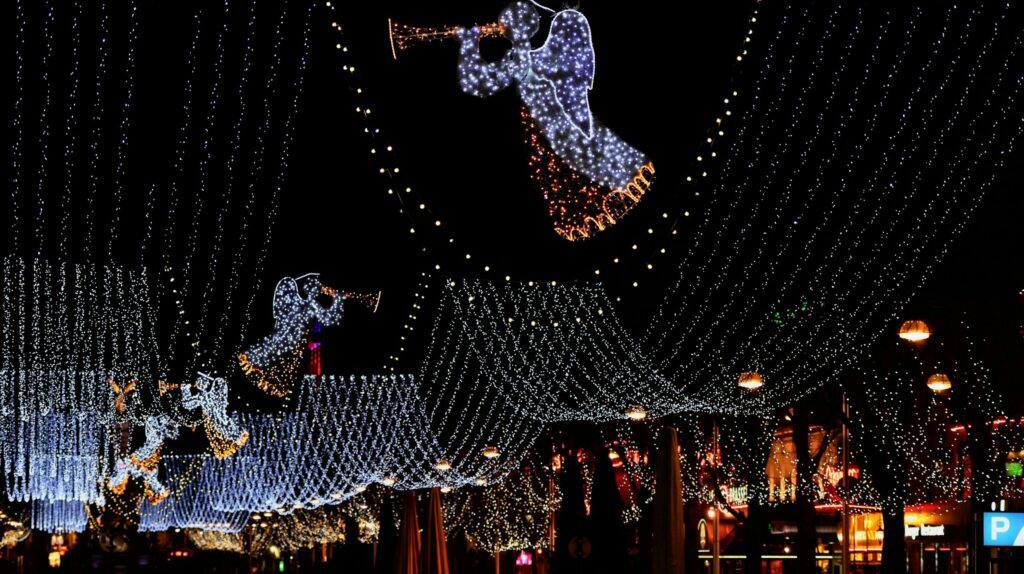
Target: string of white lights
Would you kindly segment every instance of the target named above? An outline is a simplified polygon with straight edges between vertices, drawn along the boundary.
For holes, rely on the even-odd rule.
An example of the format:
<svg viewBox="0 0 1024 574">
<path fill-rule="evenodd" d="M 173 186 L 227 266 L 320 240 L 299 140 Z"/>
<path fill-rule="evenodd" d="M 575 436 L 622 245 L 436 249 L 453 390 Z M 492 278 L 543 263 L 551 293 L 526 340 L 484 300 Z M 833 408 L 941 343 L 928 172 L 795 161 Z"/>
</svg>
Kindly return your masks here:
<svg viewBox="0 0 1024 574">
<path fill-rule="evenodd" d="M 124 84 L 124 95 L 120 112 L 119 135 L 114 162 L 114 170 L 111 188 L 112 199 L 111 218 L 107 235 L 106 261 L 114 262 L 114 249 L 119 237 L 123 197 L 124 193 L 131 127 L 132 110 L 135 92 L 134 79 L 135 81 L 136 47 L 138 42 L 139 8 L 134 1 L 129 4 L 128 31 L 124 71 L 122 75 Z"/>
<path fill-rule="evenodd" d="M 80 19 L 82 15 L 82 6 L 80 0 L 75 0 L 72 5 L 70 29 L 71 49 L 71 70 L 68 75 L 70 82 L 66 103 L 63 158 L 64 168 L 64 183 L 60 203 L 59 229 L 70 229 L 72 210 L 73 184 L 77 163 L 78 141 L 77 133 L 80 128 L 79 112 L 81 96 L 82 65 L 80 60 L 81 40 Z M 57 241 L 57 256 L 60 261 L 69 260 L 69 243 L 72 239 L 68 233 L 61 233 Z M 62 291 L 58 304 L 62 306 L 65 304 Z"/>
<path fill-rule="evenodd" d="M 8 226 L 11 252 L 18 252 L 20 246 L 18 231 L 21 225 L 20 211 L 21 207 L 20 199 L 24 177 L 23 160 L 24 156 L 25 120 L 24 114 L 25 104 L 24 86 L 26 38 L 26 19 L 22 0 L 15 0 L 15 38 L 14 42 L 15 80 L 11 124 L 13 135 L 11 142 L 11 168 L 10 205 L 7 211 L 10 215 Z"/>
<path fill-rule="evenodd" d="M 197 176 L 196 193 L 192 196 L 190 232 L 185 239 L 185 249 L 181 281 L 176 287 L 182 300 L 188 301 L 192 293 L 194 279 L 192 271 L 193 266 L 199 255 L 199 249 L 203 236 L 200 231 L 206 202 L 211 184 L 209 173 L 214 161 L 214 144 L 217 140 L 215 129 L 218 124 L 222 91 L 225 83 L 224 77 L 226 38 L 230 31 L 231 13 L 231 0 L 224 0 L 221 18 L 223 23 L 216 37 L 216 54 L 214 58 L 212 76 L 208 93 L 206 113 L 199 128 L 199 137 L 203 144 L 197 164 Z M 194 352 L 188 359 L 186 374 L 195 372 L 201 367 L 209 372 L 209 365 L 200 363 L 201 351 L 199 347 L 201 340 L 192 341 Z M 208 318 L 204 313 L 196 316 L 196 329 L 200 330 L 204 329 Z M 218 253 L 212 252 L 207 255 L 212 260 L 217 260 Z M 197 291 L 202 296 L 204 284 L 200 284 Z"/>
<path fill-rule="evenodd" d="M 210 503 L 210 485 L 204 482 L 206 475 L 200 471 L 196 480 L 187 478 L 195 466 L 209 463 L 209 459 L 204 455 L 170 455 L 163 457 L 162 464 L 167 477 L 166 482 L 172 485 L 180 485 L 174 494 L 166 500 L 156 505 L 146 501 L 140 508 L 139 532 L 156 532 L 178 528 L 230 533 L 237 533 L 243 530 L 249 518 L 249 512 L 224 512 L 213 509 Z"/>
<path fill-rule="evenodd" d="M 475 546 L 489 553 L 538 548 L 550 549 L 551 533 L 551 515 L 559 508 L 561 497 L 552 469 L 533 454 L 525 461 L 523 468 L 513 471 L 495 484 L 482 488 L 476 486 L 461 488 L 445 494 L 443 500 L 444 524 L 449 540 L 462 533 Z"/>
<path fill-rule="evenodd" d="M 47 188 L 46 183 L 50 168 L 50 153 L 52 124 L 51 111 L 54 97 L 53 82 L 51 78 L 51 64 L 54 53 L 53 31 L 55 17 L 53 5 L 44 1 L 41 6 L 44 13 L 42 28 L 42 40 L 46 47 L 43 51 L 41 65 L 41 78 L 42 90 L 39 117 L 39 171 L 37 175 L 35 226 L 34 234 L 38 253 L 41 257 L 45 249 L 46 207 Z"/>
<path fill-rule="evenodd" d="M 1018 87 L 1006 85 L 1019 61 L 993 57 L 992 42 L 1018 39 L 1004 36 L 1007 7 L 972 10 L 966 19 L 951 20 L 960 8 L 949 5 L 941 27 L 924 26 L 916 8 L 906 35 L 890 34 L 891 10 L 865 16 L 862 9 L 839 4 L 820 14 L 807 7 L 768 13 L 781 22 L 760 61 L 760 75 L 748 92 L 735 142 L 724 164 L 705 218 L 679 268 L 678 279 L 649 330 L 648 341 L 664 373 L 690 393 L 707 397 L 720 409 L 768 409 L 794 400 L 833 378 L 868 346 L 911 294 L 978 200 L 977 190 L 989 187 L 1005 156 L 992 150 L 1011 150 L 1020 126 L 1014 122 Z M 836 60 L 861 64 L 864 79 L 848 90 L 849 74 L 821 83 L 821 62 Z M 904 55 L 915 48 L 924 34 L 934 38 L 924 65 L 904 85 Z M 753 404 L 735 384 L 740 372 L 764 370 L 766 383 Z M 972 42 L 981 13 L 993 31 L 985 43 Z M 960 35 L 947 30 L 952 20 L 963 23 Z M 801 69 L 800 84 L 787 81 Z M 853 126 L 863 126 L 863 134 L 848 133 Z M 815 107 L 806 103 L 830 93 Z M 938 162 L 938 153 L 947 151 L 949 158 Z M 950 69 L 936 72 L 938 61 Z"/>
<path fill-rule="evenodd" d="M 218 270 L 222 262 L 220 255 L 225 239 L 225 220 L 233 203 L 232 199 L 238 178 L 237 169 L 244 131 L 244 123 L 248 116 L 249 108 L 246 93 L 253 65 L 254 40 L 257 28 L 257 12 L 254 3 L 249 3 L 247 10 L 247 21 L 242 60 L 237 87 L 237 114 L 231 129 L 229 148 L 224 164 L 223 184 L 220 194 L 220 205 L 216 212 L 216 221 L 213 227 L 213 234 L 205 279 L 207 286 L 217 285 Z M 220 353 L 220 341 L 226 320 L 207 322 L 212 301 L 218 294 L 214 288 L 205 288 L 200 295 L 201 301 L 199 315 L 198 336 L 202 342 L 209 327 L 214 333 L 208 351 L 209 355 L 216 356 Z M 221 311 L 223 317 L 229 316 L 231 296 L 235 290 L 228 288 L 224 296 L 227 308 Z M 228 265 L 240 257 L 228 257 Z M 208 370 L 211 366 L 208 362 L 204 367 Z"/>
<path fill-rule="evenodd" d="M 185 76 L 180 123 L 178 128 L 168 184 L 167 211 L 164 226 L 165 231 L 160 252 L 162 270 L 168 277 L 163 289 L 157 289 L 158 305 L 168 294 L 174 302 L 177 312 L 183 315 L 182 297 L 175 283 L 176 275 L 173 271 L 175 263 L 173 255 L 177 241 L 176 234 L 172 231 L 176 225 L 186 167 L 186 146 L 193 121 L 192 116 L 194 85 L 198 78 L 199 68 L 197 64 L 200 42 L 202 38 L 203 22 L 198 11 L 192 18 L 194 30 L 186 58 L 186 64 L 191 72 Z M 189 320 L 184 318 L 172 322 L 166 345 L 168 363 L 177 357 L 178 341 L 184 327 L 189 327 Z M 185 329 L 187 340 L 191 341 L 190 332 Z"/>
<path fill-rule="evenodd" d="M 279 163 L 268 202 L 266 214 L 267 223 L 263 232 L 263 243 L 256 256 L 253 268 L 253 274 L 256 279 L 254 286 L 250 291 L 250 298 L 244 309 L 244 319 L 239 330 L 240 335 L 239 340 L 240 344 L 244 342 L 256 296 L 259 292 L 265 265 L 273 232 L 280 195 L 284 189 L 289 173 L 289 162 L 291 146 L 293 141 L 296 119 L 302 98 L 306 72 L 312 44 L 310 35 L 314 5 L 310 4 L 306 12 L 303 30 L 303 45 L 296 76 L 293 81 L 297 88 L 292 99 L 289 111 L 285 116 L 279 148 Z M 284 12 L 278 28 L 279 35 L 284 21 Z M 275 69 L 279 69 L 280 65 L 275 65 Z M 267 121 L 269 126 L 269 114 Z"/>
<path fill-rule="evenodd" d="M 98 39 L 96 43 L 96 70 L 93 89 L 93 99 L 90 109 L 89 157 L 87 165 L 87 187 L 85 195 L 85 208 L 83 212 L 83 237 L 81 253 L 89 260 L 94 261 L 98 260 L 98 254 L 95 249 L 96 237 L 97 232 L 95 228 L 98 222 L 96 211 L 97 198 L 101 184 L 100 177 L 100 161 L 103 148 L 103 125 L 105 121 L 105 110 L 104 101 L 105 83 L 108 73 L 108 59 L 110 55 L 111 37 L 109 29 L 109 8 L 105 0 L 100 2 L 97 9 L 99 22 Z"/>
<path fill-rule="evenodd" d="M 49 533 L 58 534 L 74 532 L 85 532 L 88 520 L 85 507 L 82 502 L 70 501 L 56 501 L 50 502 L 36 501 L 32 503 L 31 524 L 34 529 Z"/>
<path fill-rule="evenodd" d="M 555 421 L 623 419 L 632 406 L 640 408 L 635 417 L 711 407 L 698 396 L 682 396 L 653 367 L 618 320 L 607 297 L 599 286 L 590 284 L 526 283 L 497 283 L 474 280 L 451 281 L 443 286 L 421 378 L 429 382 L 427 402 L 435 424 L 444 425 L 443 436 L 463 437 L 463 424 L 470 435 L 483 439 L 495 436 L 516 437 L 523 425 L 541 425 Z M 452 409 L 465 404 L 467 411 L 455 414 Z M 500 400 L 500 408 L 492 408 L 494 399 Z"/>
<path fill-rule="evenodd" d="M 243 211 L 240 218 L 237 251 L 240 255 L 249 253 L 249 229 L 251 225 L 255 228 L 256 208 L 255 201 L 257 184 L 264 176 L 266 149 L 275 116 L 273 102 L 279 98 L 281 78 L 281 52 L 284 39 L 283 31 L 288 17 L 288 5 L 283 5 L 273 31 L 274 39 L 264 80 L 267 87 L 262 99 L 261 106 L 263 120 L 259 125 L 254 136 L 256 143 L 250 159 L 245 170 L 246 174 Z M 249 301 L 254 298 L 262 282 L 264 250 L 260 250 L 253 260 L 252 275 L 256 281 Z M 232 260 L 227 283 L 233 285 L 239 282 L 245 263 L 245 257 L 237 257 Z M 251 306 L 246 306 L 243 310 L 243 317 L 238 329 L 238 346 L 246 340 L 247 330 L 251 322 Z M 212 347 L 215 355 L 222 348 L 227 329 L 227 321 L 222 321 Z M 229 290 L 224 294 L 223 316 L 230 318 L 234 303 L 233 292 Z M 273 210 L 268 208 L 264 226 L 268 230 L 272 225 Z"/>
</svg>

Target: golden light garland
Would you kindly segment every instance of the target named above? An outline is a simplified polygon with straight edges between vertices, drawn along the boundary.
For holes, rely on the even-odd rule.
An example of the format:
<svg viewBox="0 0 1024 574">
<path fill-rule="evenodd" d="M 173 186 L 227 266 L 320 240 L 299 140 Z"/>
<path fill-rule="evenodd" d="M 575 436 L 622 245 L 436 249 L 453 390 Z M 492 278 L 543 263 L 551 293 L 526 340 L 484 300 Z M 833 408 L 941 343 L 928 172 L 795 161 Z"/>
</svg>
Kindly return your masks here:
<svg viewBox="0 0 1024 574">
<path fill-rule="evenodd" d="M 303 356 L 307 341 L 304 337 L 301 344 L 296 346 L 273 365 L 262 368 L 255 366 L 243 352 L 238 355 L 238 364 L 248 380 L 265 393 L 278 398 L 283 398 L 290 394 L 292 382 L 303 373 Z"/>
<path fill-rule="evenodd" d="M 344 514 L 338 507 L 322 507 L 310 510 L 297 510 L 291 514 L 266 516 L 262 515 L 260 521 L 252 520 L 249 525 L 250 543 L 249 551 L 253 554 L 262 553 L 272 546 L 276 546 L 288 552 L 294 552 L 324 544 L 329 544 L 346 541 Z"/>
<path fill-rule="evenodd" d="M 228 552 L 242 554 L 246 552 L 243 535 L 236 533 L 231 533 L 201 530 L 195 529 L 189 529 L 185 531 L 189 541 L 197 550 L 206 551 L 213 551 Z"/>
<path fill-rule="evenodd" d="M 651 161 L 646 162 L 623 189 L 613 189 L 607 186 L 597 184 L 570 166 L 550 148 L 535 120 L 524 105 L 519 112 L 525 130 L 530 152 L 529 160 L 530 176 L 539 189 L 543 190 L 555 231 L 569 241 L 584 239 L 613 225 L 634 207 L 652 186 L 655 172 Z"/>
<path fill-rule="evenodd" d="M 464 533 L 471 544 L 489 553 L 538 548 L 548 548 L 550 544 L 550 516 L 560 505 L 561 495 L 549 469 L 534 465 L 517 470 L 500 482 L 485 488 L 463 488 L 445 495 L 443 502 L 445 527 L 449 538 L 460 532 Z"/>
</svg>

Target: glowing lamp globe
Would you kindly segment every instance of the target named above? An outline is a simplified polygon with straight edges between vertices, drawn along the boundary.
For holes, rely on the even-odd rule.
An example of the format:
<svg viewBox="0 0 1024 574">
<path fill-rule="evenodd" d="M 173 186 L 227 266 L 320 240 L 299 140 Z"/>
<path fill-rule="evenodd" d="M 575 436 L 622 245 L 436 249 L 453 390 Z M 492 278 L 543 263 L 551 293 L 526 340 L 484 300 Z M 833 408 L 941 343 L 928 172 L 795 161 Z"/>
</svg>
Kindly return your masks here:
<svg viewBox="0 0 1024 574">
<path fill-rule="evenodd" d="M 900 338 L 911 343 L 919 343 L 928 339 L 931 334 L 931 330 L 928 324 L 922 320 L 907 320 L 902 323 L 898 334 Z"/>
<path fill-rule="evenodd" d="M 480 477 L 475 479 L 475 484 L 478 486 L 486 486 L 487 482 L 486 478 Z"/>
<path fill-rule="evenodd" d="M 435 469 L 443 472 L 451 469 L 451 463 L 446 459 L 440 459 L 435 466 Z"/>
<path fill-rule="evenodd" d="M 645 408 L 639 405 L 634 405 L 627 408 L 625 412 L 625 416 L 629 419 L 635 421 L 640 421 L 644 420 L 647 416 L 647 412 Z"/>
<path fill-rule="evenodd" d="M 494 459 L 500 456 L 500 452 L 498 448 L 493 446 L 486 446 L 482 452 L 483 456 L 488 459 Z"/>
<path fill-rule="evenodd" d="M 390 477 L 386 477 L 380 482 L 385 486 L 390 487 L 394 486 L 397 482 L 395 478 L 388 476 Z"/>
<path fill-rule="evenodd" d="M 926 383 L 929 389 L 935 392 L 943 392 L 948 390 L 952 387 L 952 383 L 949 377 L 944 374 L 939 373 L 929 376 Z"/>
<path fill-rule="evenodd" d="M 761 388 L 764 384 L 761 374 L 757 372 L 744 372 L 740 374 L 738 381 L 738 386 L 749 391 L 755 391 Z"/>
</svg>

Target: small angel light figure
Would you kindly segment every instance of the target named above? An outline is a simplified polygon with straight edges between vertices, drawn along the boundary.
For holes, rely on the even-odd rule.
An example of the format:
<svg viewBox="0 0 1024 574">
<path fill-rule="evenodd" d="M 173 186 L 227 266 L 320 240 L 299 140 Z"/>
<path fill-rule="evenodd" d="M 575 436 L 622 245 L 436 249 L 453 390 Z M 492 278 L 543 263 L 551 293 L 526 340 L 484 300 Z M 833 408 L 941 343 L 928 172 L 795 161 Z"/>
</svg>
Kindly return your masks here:
<svg viewBox="0 0 1024 574">
<path fill-rule="evenodd" d="M 261 341 L 248 348 L 238 356 L 239 364 L 246 376 L 264 391 L 274 396 L 282 397 L 287 394 L 290 382 L 298 373 L 298 366 L 302 358 L 303 343 L 312 325 L 319 323 L 323 326 L 332 326 L 340 323 L 343 316 L 345 295 L 320 284 L 319 274 L 309 274 L 296 278 L 286 277 L 280 280 L 275 289 L 273 303 L 274 331 Z M 322 298 L 330 299 L 326 305 L 322 304 Z"/>
<path fill-rule="evenodd" d="M 200 409 L 202 413 L 204 428 L 215 456 L 220 459 L 227 458 L 247 443 L 249 436 L 227 412 L 228 398 L 228 382 L 223 378 L 210 376 L 204 373 L 198 373 L 194 387 L 188 385 L 182 386 L 182 407 L 189 410 Z"/>
</svg>

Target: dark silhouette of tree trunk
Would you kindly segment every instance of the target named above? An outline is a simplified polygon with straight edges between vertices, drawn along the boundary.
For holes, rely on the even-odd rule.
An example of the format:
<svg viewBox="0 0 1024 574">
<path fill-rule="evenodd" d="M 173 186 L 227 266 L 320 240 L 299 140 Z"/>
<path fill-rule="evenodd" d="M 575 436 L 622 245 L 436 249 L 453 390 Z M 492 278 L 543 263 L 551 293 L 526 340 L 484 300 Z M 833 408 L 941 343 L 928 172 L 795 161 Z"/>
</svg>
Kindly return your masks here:
<svg viewBox="0 0 1024 574">
<path fill-rule="evenodd" d="M 904 509 L 902 505 L 890 507 L 883 505 L 882 515 L 883 521 L 883 529 L 886 534 L 883 540 L 882 563 L 881 574 L 905 574 L 907 570 L 907 558 L 906 545 L 903 534 L 904 528 Z"/>
<path fill-rule="evenodd" d="M 708 441 L 710 434 L 710 422 L 706 421 L 706 417 L 694 414 L 685 414 L 678 417 L 676 425 L 680 451 L 681 481 L 683 489 L 683 505 L 684 523 L 695 527 L 704 516 L 705 502 L 697 497 L 701 491 L 700 480 L 702 473 L 701 465 L 705 460 L 705 454 L 711 445 Z M 683 538 L 685 572 L 704 572 L 704 567 L 698 552 L 699 546 L 699 538 L 695 530 L 694 535 Z M 704 427 L 703 422 L 708 422 L 708 426 Z"/>
<path fill-rule="evenodd" d="M 913 410 L 913 400 L 909 400 L 905 389 L 901 387 L 910 376 L 894 376 L 873 373 L 863 377 L 864 383 L 849 386 L 848 397 L 851 401 L 851 408 L 857 408 L 850 422 L 859 435 L 862 456 L 876 490 L 881 495 L 884 536 L 881 573 L 886 574 L 906 573 L 907 559 L 904 537 L 904 512 L 909 486 L 907 471 L 909 464 L 906 454 L 915 448 L 908 444 L 907 425 Z"/>
<path fill-rule="evenodd" d="M 608 456 L 608 451 L 603 444 L 595 444 L 592 449 L 596 460 L 590 518 L 592 524 L 591 535 L 592 548 L 591 562 L 602 570 L 610 572 L 624 572 L 626 568 L 628 540 L 629 535 L 623 520 L 624 505 L 616 483 L 614 469 Z"/>
<path fill-rule="evenodd" d="M 385 493 L 381 504 L 380 523 L 374 571 L 378 573 L 391 574 L 394 570 L 395 558 L 398 548 L 398 539 L 393 504 L 389 494 Z"/>
<path fill-rule="evenodd" d="M 743 442 L 742 463 L 748 482 L 747 505 L 747 515 L 743 525 L 746 538 L 746 557 L 743 571 L 748 574 L 761 574 L 763 548 L 769 533 L 767 513 L 762 501 L 767 498 L 767 482 L 766 467 L 771 451 L 775 426 L 773 420 L 768 420 L 758 417 L 747 417 L 737 427 L 741 429 L 745 438 Z"/>
<path fill-rule="evenodd" d="M 576 537 L 585 536 L 587 528 L 586 511 L 584 503 L 584 492 L 583 477 L 577 457 L 577 451 L 574 445 L 563 452 L 560 485 L 562 500 L 557 516 L 556 525 L 556 540 L 555 555 L 558 571 L 563 573 L 582 572 L 583 561 L 570 554 L 570 547 Z"/>
<path fill-rule="evenodd" d="M 816 564 L 817 543 L 816 518 L 813 496 L 815 486 L 813 481 L 816 468 L 810 452 L 809 437 L 809 420 L 805 405 L 795 405 L 792 417 L 793 443 L 797 458 L 797 475 L 795 511 L 797 524 L 796 547 L 796 573 L 801 574 L 813 574 L 817 573 Z"/>
<path fill-rule="evenodd" d="M 651 520 L 653 524 L 653 544 L 652 571 L 661 574 L 685 574 L 686 570 L 685 548 L 686 540 L 680 466 L 677 453 L 678 442 L 675 428 L 668 426 L 662 429 L 658 437 L 659 445 L 655 473 L 655 497 Z"/>
</svg>

